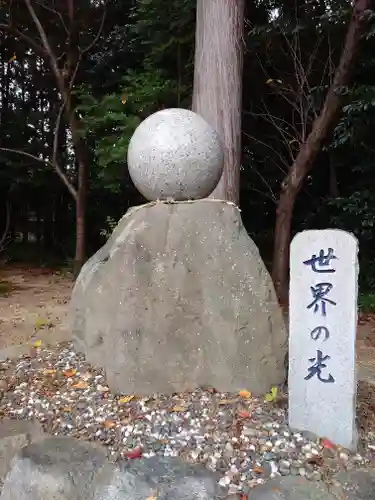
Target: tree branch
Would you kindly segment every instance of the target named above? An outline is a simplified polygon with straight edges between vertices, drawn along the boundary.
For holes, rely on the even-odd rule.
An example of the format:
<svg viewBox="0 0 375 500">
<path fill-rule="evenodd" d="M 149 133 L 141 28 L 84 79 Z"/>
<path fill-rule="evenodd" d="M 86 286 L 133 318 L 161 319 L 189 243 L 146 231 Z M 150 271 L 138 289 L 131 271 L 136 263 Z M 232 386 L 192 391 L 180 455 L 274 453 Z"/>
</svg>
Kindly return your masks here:
<svg viewBox="0 0 375 500">
<path fill-rule="evenodd" d="M 75 201 L 77 200 L 77 192 L 76 190 L 58 164 L 43 158 L 39 158 L 32 154 L 20 150 L 9 148 L 0 147 L 0 151 L 10 152 L 11 153 L 15 153 L 27 157 L 36 161 L 44 164 L 54 169 L 58 175 L 69 191 Z"/>
<path fill-rule="evenodd" d="M 45 54 L 47 54 L 50 60 L 51 67 L 54 72 L 57 79 L 61 79 L 61 74 L 57 62 L 57 58 L 48 41 L 47 36 L 43 27 L 31 4 L 31 0 L 24 0 L 24 4 L 25 3 L 29 11 L 30 15 L 33 20 L 38 32 L 41 39 Z"/>
<path fill-rule="evenodd" d="M 100 26 L 98 31 L 92 42 L 86 47 L 84 49 L 80 49 L 81 54 L 83 54 L 88 52 L 95 46 L 98 41 L 101 35 L 103 29 L 106 16 L 106 7 L 104 4 L 103 9 L 103 13 Z"/>
<path fill-rule="evenodd" d="M 61 23 L 66 33 L 69 34 L 67 27 L 64 21 L 63 17 L 60 12 L 57 11 L 57 10 L 47 6 L 44 4 L 38 1 L 35 2 L 41 7 L 54 14 L 59 17 Z"/>
<path fill-rule="evenodd" d="M 30 37 L 26 35 L 10 24 L 0 23 L 0 29 L 6 30 L 27 43 L 35 52 L 43 56 L 47 55 L 45 49 L 34 40 Z"/>
</svg>

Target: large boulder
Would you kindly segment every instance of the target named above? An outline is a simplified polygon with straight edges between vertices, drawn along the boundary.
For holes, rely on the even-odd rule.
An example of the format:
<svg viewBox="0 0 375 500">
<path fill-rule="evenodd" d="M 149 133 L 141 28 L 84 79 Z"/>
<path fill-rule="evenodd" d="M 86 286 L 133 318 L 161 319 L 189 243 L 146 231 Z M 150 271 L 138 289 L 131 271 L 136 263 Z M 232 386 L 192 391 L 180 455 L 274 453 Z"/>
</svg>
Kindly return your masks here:
<svg viewBox="0 0 375 500">
<path fill-rule="evenodd" d="M 41 441 L 38 441 L 22 448 L 12 461 L 1 492 L 0 500 L 87 500 L 96 499 L 95 492 L 98 485 L 107 484 L 111 481 L 114 471 L 112 464 L 108 461 L 104 449 L 94 444 L 63 437 L 49 437 Z"/>
<path fill-rule="evenodd" d="M 22 448 L 12 461 L 10 470 L 6 477 L 0 497 L 0 500 L 145 500 L 153 498 L 160 500 L 223 500 L 224 492 L 218 484 L 218 475 L 199 465 L 190 465 L 174 457 L 160 457 L 115 463 L 111 463 L 106 457 L 105 451 L 97 445 L 69 438 L 52 437 Z"/>
<path fill-rule="evenodd" d="M 133 394 L 174 393 L 209 384 L 221 391 L 237 391 L 245 388 L 258 395 L 263 394 L 273 385 L 282 384 L 285 378 L 286 329 L 270 277 L 255 245 L 243 227 L 239 210 L 235 205 L 223 201 L 205 200 L 174 203 L 154 202 L 129 210 L 121 220 L 108 241 L 84 266 L 76 282 L 71 299 L 71 322 L 74 342 L 77 350 L 83 352 L 90 363 L 104 368 L 109 386 L 117 393 Z"/>
<path fill-rule="evenodd" d="M 0 483 L 2 483 L 10 467 L 11 462 L 16 454 L 25 446 L 33 442 L 41 440 L 45 437 L 41 425 L 35 421 L 30 421 L 14 420 L 5 418 L 0 421 Z"/>
</svg>

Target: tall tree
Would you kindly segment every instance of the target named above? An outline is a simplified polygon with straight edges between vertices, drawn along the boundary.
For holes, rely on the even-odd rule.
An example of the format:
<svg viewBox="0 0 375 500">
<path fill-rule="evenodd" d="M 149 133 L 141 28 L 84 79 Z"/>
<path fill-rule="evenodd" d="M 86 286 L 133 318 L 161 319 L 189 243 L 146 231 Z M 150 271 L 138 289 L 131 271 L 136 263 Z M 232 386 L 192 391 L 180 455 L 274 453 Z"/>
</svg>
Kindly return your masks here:
<svg viewBox="0 0 375 500">
<path fill-rule="evenodd" d="M 238 204 L 239 200 L 239 189 L 241 154 L 241 129 L 242 95 L 243 41 L 245 0 L 197 0 L 196 21 L 196 38 L 194 71 L 193 110 L 204 118 L 218 133 L 221 137 L 224 149 L 224 168 L 222 177 L 217 187 L 209 197 L 228 200 Z"/>
<path fill-rule="evenodd" d="M 313 167 L 316 159 L 329 135 L 337 124 L 345 101 L 345 94 L 353 79 L 355 66 L 360 54 L 360 44 L 368 25 L 369 16 L 370 0 L 355 0 L 341 57 L 331 84 L 320 112 L 312 123 L 311 130 L 304 142 L 300 144 L 299 151 L 290 167 L 286 176 L 282 182 L 279 200 L 277 204 L 273 264 L 273 279 L 279 299 L 282 304 L 288 304 L 289 252 L 293 212 L 296 199 L 303 186 L 305 179 Z"/>
</svg>

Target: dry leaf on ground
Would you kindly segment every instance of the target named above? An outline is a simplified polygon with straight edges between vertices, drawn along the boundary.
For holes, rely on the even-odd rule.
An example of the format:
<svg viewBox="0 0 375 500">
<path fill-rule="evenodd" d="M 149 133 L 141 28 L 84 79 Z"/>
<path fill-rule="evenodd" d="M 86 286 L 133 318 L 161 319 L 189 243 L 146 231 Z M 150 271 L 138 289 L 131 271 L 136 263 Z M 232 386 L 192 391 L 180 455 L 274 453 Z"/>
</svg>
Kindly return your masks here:
<svg viewBox="0 0 375 500">
<path fill-rule="evenodd" d="M 239 396 L 243 398 L 247 399 L 251 398 L 252 395 L 250 391 L 246 390 L 242 390 L 239 392 Z"/>
</svg>

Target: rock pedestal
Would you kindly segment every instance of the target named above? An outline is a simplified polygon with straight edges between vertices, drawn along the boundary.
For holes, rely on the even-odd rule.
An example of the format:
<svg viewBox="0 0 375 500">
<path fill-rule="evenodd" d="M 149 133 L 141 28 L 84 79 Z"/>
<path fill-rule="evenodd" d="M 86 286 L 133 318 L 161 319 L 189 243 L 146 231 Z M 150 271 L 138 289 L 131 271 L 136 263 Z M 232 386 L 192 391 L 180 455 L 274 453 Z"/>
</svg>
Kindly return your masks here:
<svg viewBox="0 0 375 500">
<path fill-rule="evenodd" d="M 173 393 L 208 385 L 222 391 L 236 391 L 246 388 L 258 396 L 285 380 L 284 358 L 286 351 L 286 332 L 281 311 L 277 303 L 272 282 L 255 245 L 243 227 L 239 210 L 235 205 L 222 201 L 206 200 L 173 203 L 155 202 L 129 210 L 121 220 L 108 241 L 84 266 L 76 282 L 71 301 L 71 321 L 75 346 L 93 364 L 104 368 L 110 388 L 117 393 L 147 395 L 158 392 Z"/>
</svg>

